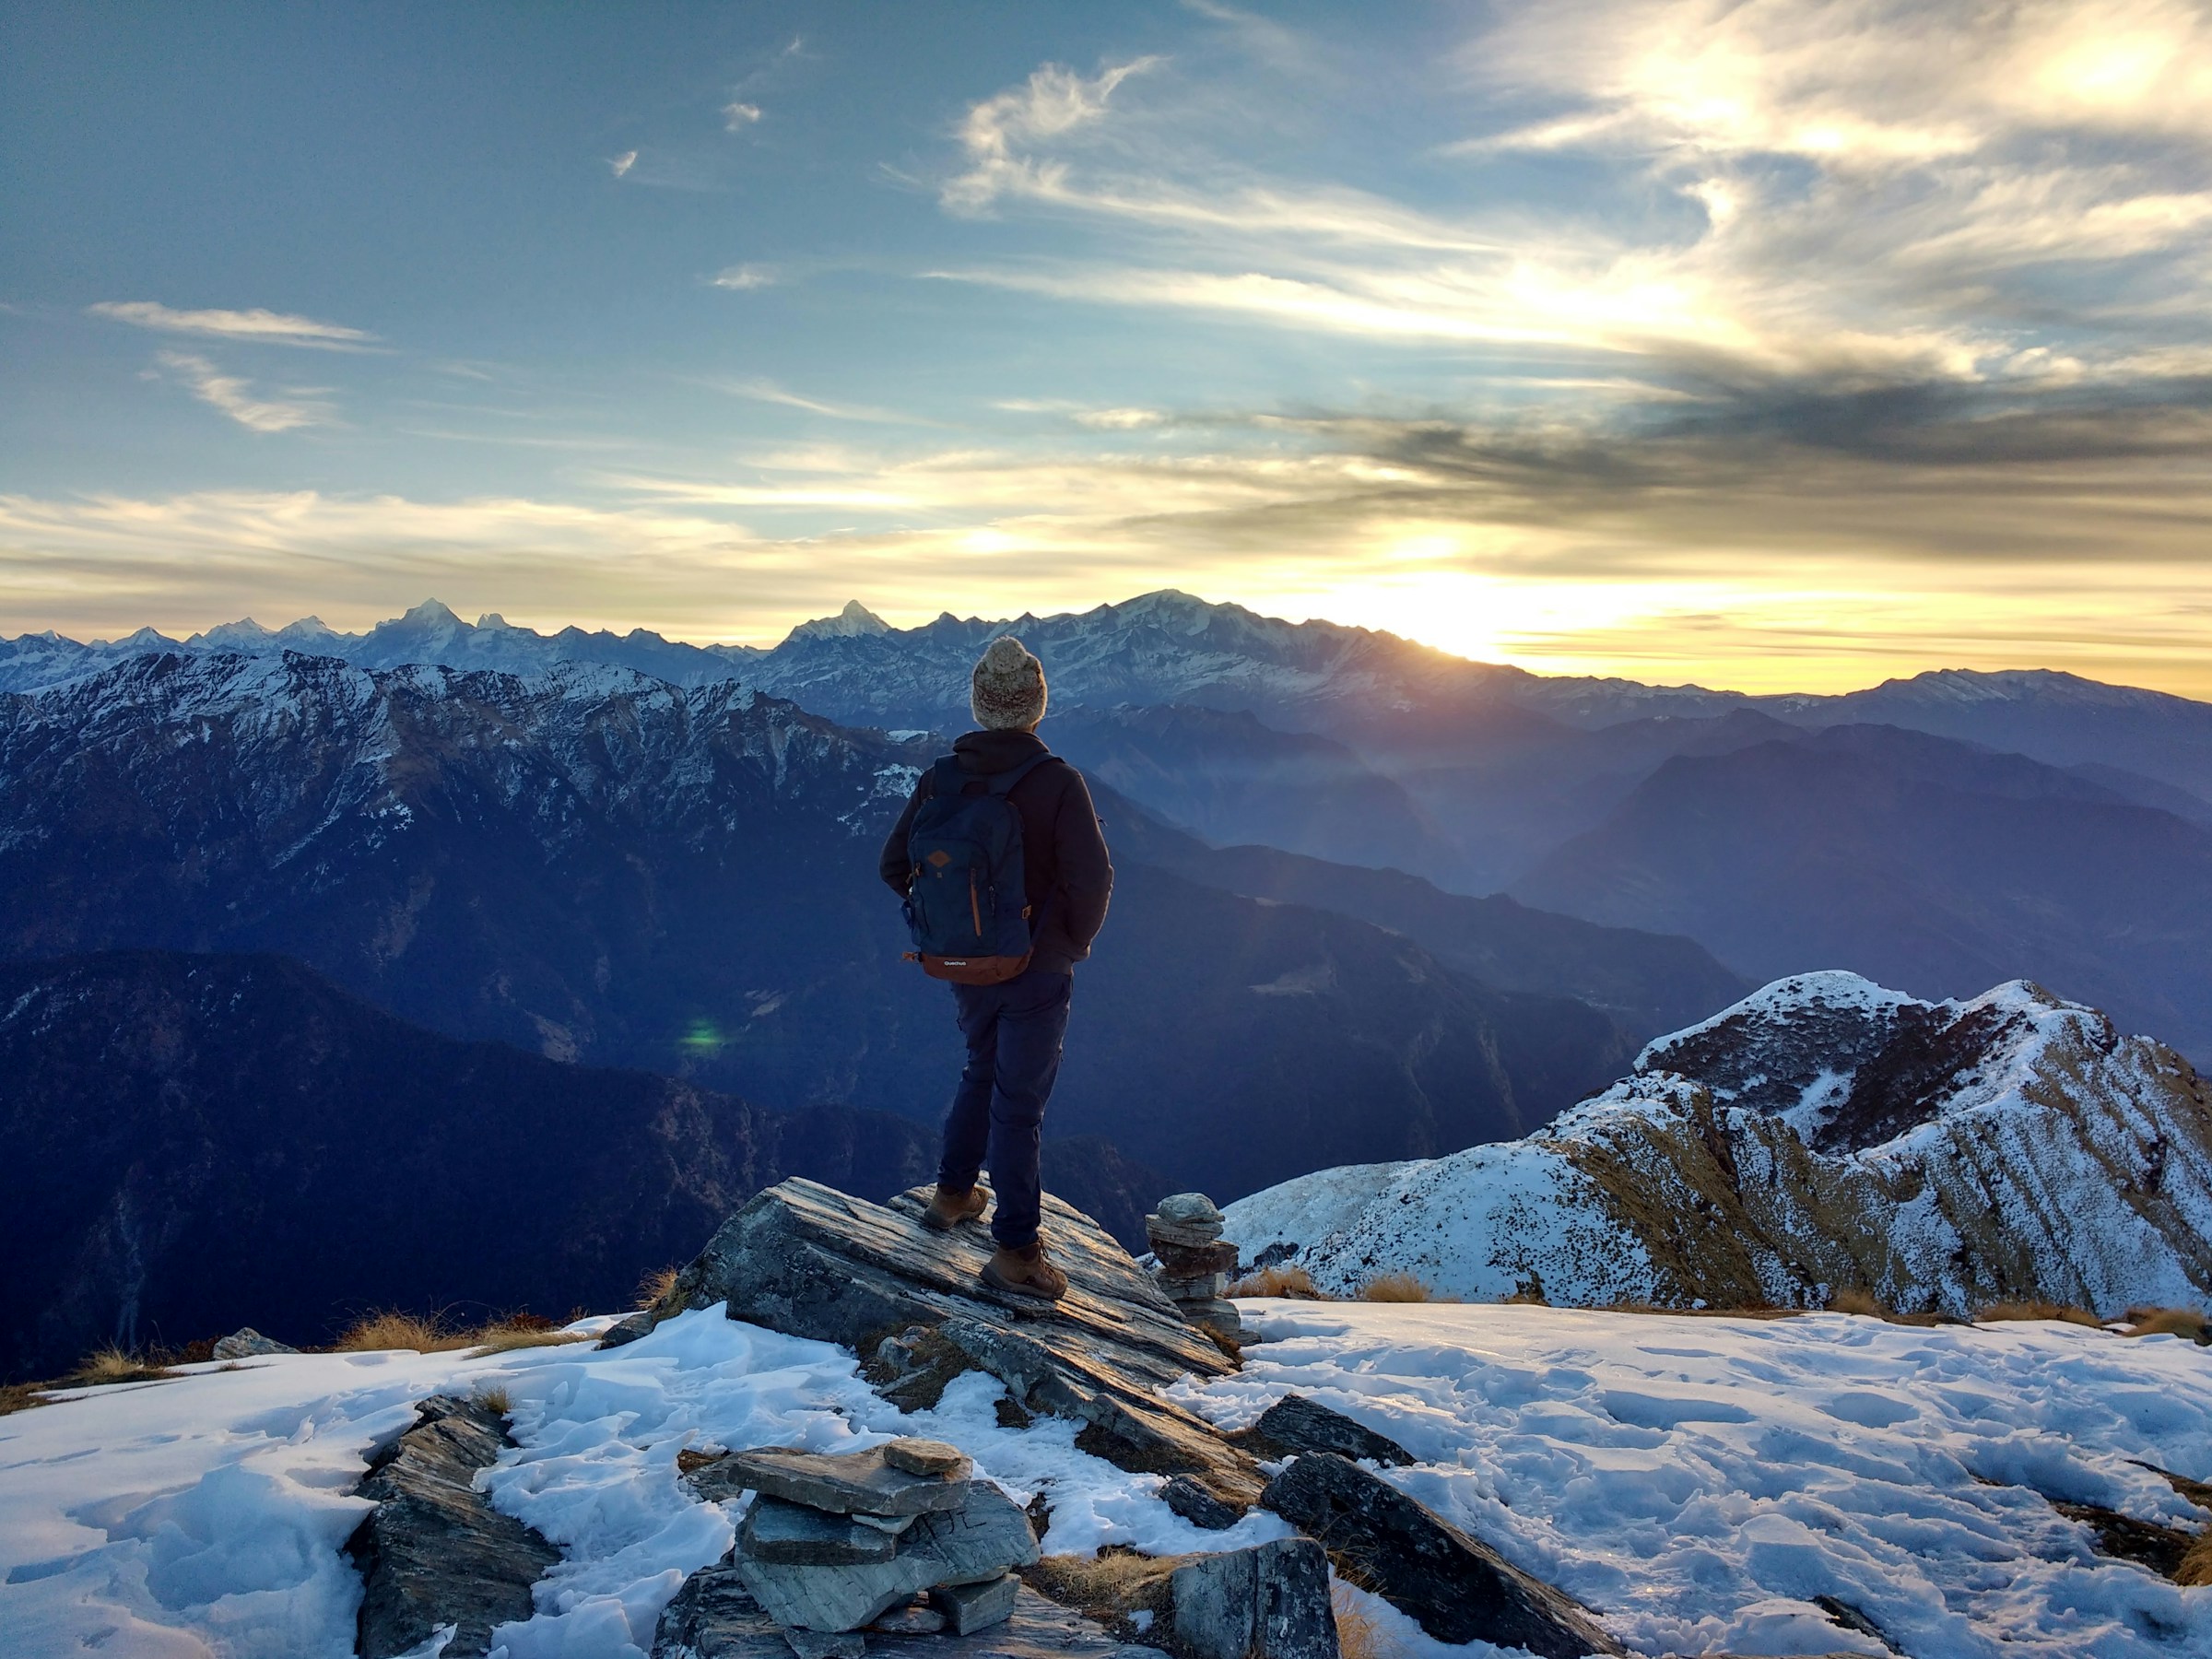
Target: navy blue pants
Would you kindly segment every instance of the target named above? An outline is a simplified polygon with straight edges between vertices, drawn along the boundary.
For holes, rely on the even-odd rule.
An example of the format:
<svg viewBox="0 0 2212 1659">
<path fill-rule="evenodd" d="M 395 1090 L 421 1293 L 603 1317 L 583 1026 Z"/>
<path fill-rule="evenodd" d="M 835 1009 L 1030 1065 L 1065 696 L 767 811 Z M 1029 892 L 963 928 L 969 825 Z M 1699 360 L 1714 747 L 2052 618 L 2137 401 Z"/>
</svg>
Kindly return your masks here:
<svg viewBox="0 0 2212 1659">
<path fill-rule="evenodd" d="M 991 1230 L 999 1245 L 1018 1249 L 1037 1240 L 1041 1215 L 1040 1145 L 1041 1118 L 1057 1074 L 1072 998 L 1072 973 L 1032 969 L 1015 979 L 992 987 L 954 984 L 959 1026 L 967 1044 L 967 1061 L 946 1121 L 938 1182 L 956 1191 L 972 1186 L 987 1160 L 996 1201 Z"/>
</svg>

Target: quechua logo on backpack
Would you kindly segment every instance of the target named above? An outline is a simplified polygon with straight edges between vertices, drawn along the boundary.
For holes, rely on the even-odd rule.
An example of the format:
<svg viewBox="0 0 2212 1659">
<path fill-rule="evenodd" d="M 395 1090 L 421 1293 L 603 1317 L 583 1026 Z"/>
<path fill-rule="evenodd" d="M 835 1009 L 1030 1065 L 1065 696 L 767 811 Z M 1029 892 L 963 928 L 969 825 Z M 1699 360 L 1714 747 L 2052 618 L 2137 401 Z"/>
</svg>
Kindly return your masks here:
<svg viewBox="0 0 2212 1659">
<path fill-rule="evenodd" d="M 909 955 L 933 978 L 971 984 L 997 984 L 1025 972 L 1030 961 L 1031 942 L 1020 817 L 1007 796 L 1024 776 L 1052 756 L 1041 754 L 1006 771 L 982 778 L 963 771 L 955 756 L 935 762 L 931 794 L 918 807 L 909 832 L 907 851 L 911 868 L 904 911 L 915 947 Z"/>
</svg>

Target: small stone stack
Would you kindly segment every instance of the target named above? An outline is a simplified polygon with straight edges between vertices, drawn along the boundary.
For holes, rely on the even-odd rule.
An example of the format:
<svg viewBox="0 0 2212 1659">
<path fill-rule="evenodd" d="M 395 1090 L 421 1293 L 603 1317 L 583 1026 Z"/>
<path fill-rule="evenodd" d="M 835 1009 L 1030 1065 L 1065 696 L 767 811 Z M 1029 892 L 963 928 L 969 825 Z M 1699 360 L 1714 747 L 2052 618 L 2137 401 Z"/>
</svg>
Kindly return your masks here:
<svg viewBox="0 0 2212 1659">
<path fill-rule="evenodd" d="M 1020 1583 L 1012 1571 L 1040 1559 L 1034 1534 L 1025 1512 L 988 1482 L 973 1480 L 971 1460 L 953 1447 L 933 1441 L 898 1440 L 865 1452 L 836 1455 L 771 1450 L 728 1453 L 689 1473 L 699 1494 L 713 1501 L 747 1489 L 756 1492 L 727 1564 L 801 1659 L 855 1659 L 865 1651 L 865 1631 L 900 1636 L 971 1632 L 1002 1622 L 1013 1612 Z"/>
<path fill-rule="evenodd" d="M 1221 1240 L 1224 1222 L 1219 1209 L 1204 1194 L 1190 1192 L 1163 1198 L 1146 1220 L 1147 1237 L 1157 1265 L 1153 1278 L 1186 1321 L 1230 1343 L 1241 1342 L 1242 1333 L 1237 1309 L 1225 1299 L 1229 1273 L 1238 1265 L 1238 1247 Z"/>
</svg>

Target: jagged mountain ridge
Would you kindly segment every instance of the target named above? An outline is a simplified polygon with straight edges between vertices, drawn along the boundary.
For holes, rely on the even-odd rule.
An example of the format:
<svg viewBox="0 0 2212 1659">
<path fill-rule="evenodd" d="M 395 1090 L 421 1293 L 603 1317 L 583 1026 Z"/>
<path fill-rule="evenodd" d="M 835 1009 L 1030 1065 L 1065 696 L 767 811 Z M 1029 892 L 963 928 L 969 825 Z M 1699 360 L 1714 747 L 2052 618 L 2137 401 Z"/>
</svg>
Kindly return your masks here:
<svg viewBox="0 0 2212 1659">
<path fill-rule="evenodd" d="M 942 990 L 900 961 L 904 930 L 873 871 L 875 849 L 928 748 L 841 727 L 729 681 L 687 689 L 605 666 L 572 665 L 533 679 L 421 666 L 380 673 L 298 655 L 133 658 L 91 679 L 0 701 L 0 954 L 20 958 L 124 947 L 285 952 L 394 1012 L 453 1036 L 500 1039 L 558 1057 L 671 1072 L 778 1107 L 830 1100 L 934 1118 L 959 1063 Z M 1562 995 L 1496 991 L 1453 971 L 1409 940 L 1344 914 L 1258 900 L 1124 861 L 1107 948 L 1082 974 L 1083 1015 L 1054 1102 L 1056 1126 L 1119 1140 L 1176 1181 L 1233 1195 L 1324 1160 L 1432 1151 L 1524 1131 L 1621 1066 L 1635 1043 L 1613 1017 Z"/>
<path fill-rule="evenodd" d="M 845 724 L 910 729 L 963 724 L 966 670 L 988 637 L 1011 627 L 1046 656 L 1059 709 L 1181 706 L 1253 715 L 1283 732 L 1317 734 L 1346 744 L 1406 790 L 1470 861 L 1458 886 L 1472 891 L 1510 881 L 1557 841 L 1594 825 L 1607 808 L 1668 755 L 1748 738 L 1733 715 L 1814 729 L 1839 724 L 1886 724 L 2027 754 L 2048 764 L 2128 772 L 2184 795 L 2155 804 L 2212 818 L 2212 705 L 2052 671 L 1936 671 L 1846 694 L 1759 696 L 1581 677 L 1549 677 L 1463 659 L 1383 633 L 1318 620 L 1291 624 L 1169 591 L 1077 613 L 996 621 L 945 616 L 915 629 L 891 629 L 860 605 L 796 629 L 774 649 L 682 644 L 645 630 L 536 633 L 488 615 L 472 627 L 433 600 L 359 635 L 338 634 L 310 619 L 276 631 L 250 622 L 226 625 L 178 643 L 146 629 L 114 644 L 85 647 L 47 633 L 0 642 L 0 689 L 31 689 L 81 677 L 147 651 L 312 652 L 382 669 L 422 662 L 531 675 L 563 662 L 601 662 L 693 687 L 733 676 Z M 1343 860 L 1357 847 L 1296 848 Z M 1456 872 L 1418 865 L 1416 852 L 1406 865 L 1433 878 Z"/>
<path fill-rule="evenodd" d="M 1851 974 L 1827 971 L 1778 981 L 1706 1022 L 1649 1044 L 1629 1077 L 1521 1143 L 1472 1148 L 1445 1159 L 1321 1171 L 1230 1206 L 1229 1231 L 1249 1253 L 1301 1262 L 1324 1287 L 1345 1291 L 1381 1273 L 1412 1272 L 1445 1293 L 1488 1300 L 1535 1290 L 1560 1305 L 1820 1306 L 1835 1289 L 1867 1289 L 1893 1307 L 1962 1314 L 2004 1300 L 2047 1300 L 2115 1312 L 2132 1303 L 2202 1305 L 2212 1294 L 2212 1088 L 2173 1051 L 2147 1038 L 2121 1036 L 2102 1015 L 2018 981 L 1965 1002 L 1920 1003 Z"/>
<path fill-rule="evenodd" d="M 182 651 L 268 654 L 292 649 L 381 669 L 421 663 L 530 674 L 567 661 L 632 667 L 684 686 L 737 676 L 844 723 L 902 726 L 926 710 L 933 724 L 961 716 L 960 677 L 988 637 L 1011 629 L 1053 654 L 1055 696 L 1093 707 L 1178 703 L 1254 712 L 1342 700 L 1409 704 L 1481 695 L 1575 728 L 1596 729 L 1641 719 L 1710 718 L 1751 709 L 1807 727 L 1862 723 L 1898 725 L 2028 754 L 2053 765 L 2103 764 L 2131 769 L 2212 794 L 2212 705 L 2166 693 L 2090 680 L 2065 671 L 1938 669 L 1841 694 L 1750 694 L 1596 677 L 1546 676 L 1453 656 L 1380 631 L 1317 619 L 1292 624 L 1166 589 L 1084 612 L 993 620 L 946 615 L 915 629 L 893 629 L 855 599 L 837 616 L 800 624 L 775 648 L 687 644 L 639 628 L 623 634 L 570 627 L 546 636 L 489 613 L 471 626 L 434 599 L 359 635 L 335 631 L 312 617 L 274 630 L 246 618 L 177 641 L 148 628 L 114 641 L 85 645 L 48 631 L 0 641 L 0 690 L 33 689 L 98 671 L 128 655 Z M 1328 729 L 1328 723 L 1293 723 L 1294 729 Z"/>
</svg>

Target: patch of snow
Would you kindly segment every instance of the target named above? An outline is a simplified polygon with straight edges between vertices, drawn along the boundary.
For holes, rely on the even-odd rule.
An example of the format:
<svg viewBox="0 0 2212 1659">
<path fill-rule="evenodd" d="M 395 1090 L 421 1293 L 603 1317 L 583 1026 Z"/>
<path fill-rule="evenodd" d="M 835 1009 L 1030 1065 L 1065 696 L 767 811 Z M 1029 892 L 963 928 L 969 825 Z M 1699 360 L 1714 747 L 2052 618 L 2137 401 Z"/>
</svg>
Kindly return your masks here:
<svg viewBox="0 0 2212 1659">
<path fill-rule="evenodd" d="M 1241 1374 L 1168 1391 L 1226 1427 L 1248 1422 L 1289 1391 L 1339 1409 L 1400 1441 L 1418 1462 L 1383 1476 L 1592 1607 L 1640 1653 L 1880 1652 L 1827 1619 L 1813 1598 L 1831 1595 L 1860 1608 L 1908 1653 L 1972 1659 L 2148 1659 L 2212 1654 L 2212 1587 L 2186 1589 L 2095 1553 L 2090 1534 L 2050 1507 L 2049 1497 L 2097 1502 L 2146 1520 L 2193 1527 L 2204 1518 L 2140 1463 L 2212 1479 L 2212 1353 L 2170 1337 L 2135 1339 L 2058 1324 L 1919 1329 L 1831 1314 L 1759 1321 L 1486 1306 L 1244 1302 L 1255 1344 Z M 1194 1530 L 1159 1501 L 1160 1477 L 1126 1474 L 1074 1448 L 1074 1423 L 998 1424 L 998 1383 L 977 1372 L 956 1380 L 934 1411 L 901 1415 L 865 1388 L 849 1353 L 730 1322 L 713 1309 L 683 1315 L 624 1349 L 551 1347 L 476 1359 L 402 1353 L 279 1357 L 167 1382 L 98 1389 L 0 1420 L 0 1618 L 11 1659 L 105 1651 L 193 1658 L 349 1654 L 359 1584 L 340 1549 L 367 1506 L 347 1495 L 371 1446 L 409 1425 L 417 1398 L 499 1385 L 512 1397 L 516 1446 L 482 1480 L 494 1503 L 559 1543 L 566 1558 L 538 1588 L 535 1617 L 498 1631 L 494 1651 L 512 1659 L 640 1659 L 682 1577 L 726 1551 L 743 1504 L 700 1504 L 677 1478 L 676 1453 L 689 1445 L 860 1449 L 899 1432 L 952 1441 L 1019 1502 L 1049 1488 L 1052 1553 L 1124 1543 L 1152 1554 L 1240 1547 L 1288 1531 L 1264 1512 L 1218 1535 Z M 1383 1604 L 1344 1593 L 1408 1659 L 1443 1659 L 1443 1650 Z"/>
<path fill-rule="evenodd" d="M 1238 1304 L 1247 1327 L 1260 1335 L 1239 1376 L 1171 1391 L 1186 1404 L 1232 1427 L 1291 1391 L 1347 1413 L 1404 1444 L 1419 1463 L 1383 1476 L 1593 1607 L 1638 1653 L 1781 1654 L 1884 1651 L 1834 1625 L 1812 1601 L 1827 1594 L 1859 1607 L 1906 1653 L 1956 1659 L 2100 1659 L 2212 1652 L 2212 1587 L 2183 1589 L 2141 1569 L 2097 1556 L 2088 1529 L 2057 1514 L 2047 1497 L 2096 1502 L 2140 1518 L 2194 1530 L 2206 1518 L 2135 1459 L 2201 1479 L 2212 1475 L 2212 1352 L 2172 1338 L 2131 1338 L 2051 1323 L 1918 1329 L 1832 1313 L 1765 1321 L 1501 1307 L 1247 1301 Z"/>
</svg>

